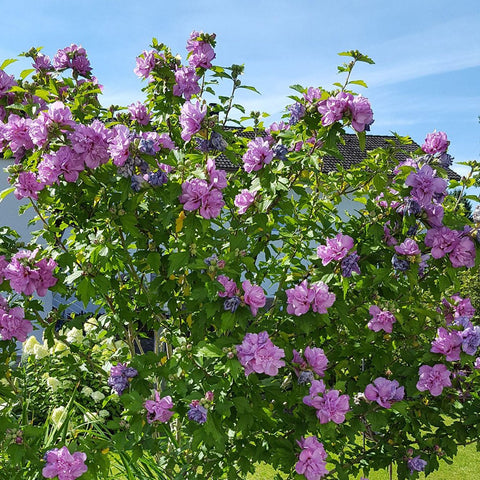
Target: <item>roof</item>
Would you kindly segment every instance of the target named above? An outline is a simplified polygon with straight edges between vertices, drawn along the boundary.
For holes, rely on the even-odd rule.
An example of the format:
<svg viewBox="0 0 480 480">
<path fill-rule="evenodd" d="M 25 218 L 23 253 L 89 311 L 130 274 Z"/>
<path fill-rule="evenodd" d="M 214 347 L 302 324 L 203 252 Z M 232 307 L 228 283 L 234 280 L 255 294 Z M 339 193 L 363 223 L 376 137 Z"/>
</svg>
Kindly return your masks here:
<svg viewBox="0 0 480 480">
<path fill-rule="evenodd" d="M 419 145 L 412 141 L 412 143 L 400 145 L 400 143 L 396 137 L 392 135 L 366 135 L 366 146 L 365 151 L 361 150 L 356 134 L 343 134 L 345 144 L 338 144 L 338 148 L 343 158 L 342 160 L 332 156 L 325 156 L 323 164 L 323 171 L 327 173 L 336 170 L 339 163 L 344 169 L 348 169 L 364 160 L 367 156 L 367 152 L 379 148 L 385 148 L 391 146 L 391 141 L 395 142 L 396 146 L 401 146 L 404 151 L 412 153 L 418 149 Z M 236 127 L 224 127 L 227 131 L 234 132 L 238 136 L 252 140 L 259 136 L 265 136 L 264 132 L 256 132 L 252 130 L 240 130 Z M 217 168 L 229 171 L 236 171 L 239 167 L 232 162 L 223 154 L 221 154 L 215 159 Z M 460 180 L 461 176 L 449 168 L 445 168 L 449 179 Z M 408 154 L 399 154 L 397 157 L 400 162 L 408 158 Z"/>
</svg>

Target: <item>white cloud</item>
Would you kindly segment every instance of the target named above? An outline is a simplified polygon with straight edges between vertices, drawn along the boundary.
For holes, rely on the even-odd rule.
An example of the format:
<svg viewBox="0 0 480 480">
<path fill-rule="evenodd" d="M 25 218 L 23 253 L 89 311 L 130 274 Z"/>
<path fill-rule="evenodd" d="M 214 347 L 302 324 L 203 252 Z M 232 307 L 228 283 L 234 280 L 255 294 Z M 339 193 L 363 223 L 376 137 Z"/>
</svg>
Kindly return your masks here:
<svg viewBox="0 0 480 480">
<path fill-rule="evenodd" d="M 373 86 L 385 85 L 432 75 L 471 68 L 480 65 L 480 30 L 478 26 L 480 22 L 480 15 L 476 13 L 466 17 L 455 18 L 446 22 L 426 27 L 422 31 L 385 41 L 379 48 L 375 55 L 377 66 L 369 76 L 369 83 Z"/>
</svg>

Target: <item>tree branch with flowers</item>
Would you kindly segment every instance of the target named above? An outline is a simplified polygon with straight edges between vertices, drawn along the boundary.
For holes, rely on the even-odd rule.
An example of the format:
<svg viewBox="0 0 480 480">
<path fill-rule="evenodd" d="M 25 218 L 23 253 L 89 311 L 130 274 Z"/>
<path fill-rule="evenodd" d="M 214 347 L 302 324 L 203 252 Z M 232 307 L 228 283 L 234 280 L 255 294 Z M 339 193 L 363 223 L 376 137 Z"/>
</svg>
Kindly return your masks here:
<svg viewBox="0 0 480 480">
<path fill-rule="evenodd" d="M 418 471 L 434 472 L 442 459 L 453 459 L 459 445 L 477 441 L 480 331 L 469 299 L 460 295 L 459 271 L 476 270 L 478 223 L 463 216 L 446 187 L 462 185 L 447 178 L 449 140 L 444 132 L 429 132 L 422 147 L 408 154 L 408 137 L 397 136 L 390 147 L 366 152 L 366 159 L 346 170 L 325 171 L 325 158 L 340 155 L 338 147 L 347 129 L 353 129 L 362 148 L 374 115 L 368 99 L 351 90 L 365 82 L 349 78 L 356 62 L 374 62 L 356 51 L 342 53 L 353 60 L 338 69 L 347 79 L 330 90 L 296 85 L 282 120 L 266 126 L 257 112 L 226 125 L 234 110 L 245 111 L 233 98 L 242 85 L 243 66 L 215 67 L 215 35 L 194 31 L 188 40 L 186 64 L 156 40 L 136 58 L 135 73 L 144 80 L 145 101 L 122 108 L 101 107 L 101 90 L 84 49 L 76 44 L 58 51 L 52 60 L 35 48 L 22 55 L 32 60 L 34 69 L 15 78 L 7 73 L 8 60 L 0 68 L 0 143 L 15 198 L 30 200 L 40 221 L 33 237 L 23 244 L 11 230 L 0 232 L 0 397 L 0 466 L 13 478 L 163 478 L 243 478 L 264 460 L 290 478 L 353 478 L 396 464 L 398 478 L 418 478 Z M 219 79 L 233 82 L 232 95 L 207 103 Z M 50 312 L 39 299 L 53 293 L 59 306 Z M 357 212 L 344 213 L 342 203 L 346 195 L 358 204 Z M 41 342 L 31 335 L 40 318 L 45 326 Z M 231 161 L 231 174 L 218 167 L 221 157 Z M 465 184 L 479 174 L 474 164 Z"/>
</svg>

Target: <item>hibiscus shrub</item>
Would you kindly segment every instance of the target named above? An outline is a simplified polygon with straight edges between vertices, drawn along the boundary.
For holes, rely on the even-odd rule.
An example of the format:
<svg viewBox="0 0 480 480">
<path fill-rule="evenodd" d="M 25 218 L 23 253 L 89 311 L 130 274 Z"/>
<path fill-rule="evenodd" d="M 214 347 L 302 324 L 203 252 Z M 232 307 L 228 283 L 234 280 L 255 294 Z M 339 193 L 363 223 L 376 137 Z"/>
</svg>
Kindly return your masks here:
<svg viewBox="0 0 480 480">
<path fill-rule="evenodd" d="M 437 470 L 440 460 L 451 460 L 460 446 L 478 440 L 480 327 L 475 324 L 471 300 L 460 295 L 459 271 L 476 270 L 477 228 L 458 210 L 459 199 L 448 194 L 447 187 L 472 187 L 479 168 L 460 181 L 448 180 L 449 144 L 445 132 L 429 133 L 423 146 L 412 153 L 410 137 L 397 137 L 386 146 L 368 152 L 365 160 L 347 170 L 324 171 L 325 157 L 340 157 L 338 147 L 347 128 L 355 130 L 361 149 L 374 116 L 368 99 L 350 90 L 363 82 L 349 80 L 355 63 L 373 61 L 356 51 L 342 53 L 352 60 L 338 68 L 348 79 L 330 91 L 296 86 L 282 121 L 264 126 L 260 112 L 247 113 L 233 98 L 239 89 L 256 90 L 241 83 L 242 66 L 215 67 L 215 35 L 193 32 L 187 43 L 187 64 L 157 40 L 137 58 L 135 71 L 144 81 L 145 100 L 128 106 L 103 108 L 99 100 L 102 88 L 92 73 L 86 51 L 76 44 L 58 51 L 52 61 L 35 48 L 24 54 L 34 65 L 17 79 L 0 69 L 0 145 L 9 165 L 10 193 L 27 200 L 35 215 L 37 231 L 24 243 L 8 228 L 0 232 L 0 408 L 1 468 L 13 478 L 223 478 L 243 478 L 263 460 L 291 477 L 348 479 L 395 464 L 400 479 Z M 231 96 L 214 94 L 220 80 L 230 85 Z M 40 300 L 53 293 L 58 304 L 52 312 Z M 70 316 L 72 303 L 92 313 Z M 42 328 L 43 344 L 32 337 L 32 330 Z M 217 165 L 222 158 L 230 161 L 228 172 Z M 15 341 L 25 342 L 21 358 Z M 32 385 L 32 372 L 38 372 L 38 385 Z"/>
</svg>

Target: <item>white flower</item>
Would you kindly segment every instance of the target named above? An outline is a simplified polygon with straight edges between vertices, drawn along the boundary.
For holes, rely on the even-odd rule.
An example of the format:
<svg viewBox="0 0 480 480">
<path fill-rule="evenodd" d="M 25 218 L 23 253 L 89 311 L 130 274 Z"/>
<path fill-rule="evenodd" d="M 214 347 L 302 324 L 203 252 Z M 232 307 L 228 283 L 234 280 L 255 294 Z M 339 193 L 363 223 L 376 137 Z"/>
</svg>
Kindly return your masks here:
<svg viewBox="0 0 480 480">
<path fill-rule="evenodd" d="M 80 392 L 86 396 L 91 396 L 93 392 L 93 389 L 87 386 L 85 386 Z"/>
<path fill-rule="evenodd" d="M 54 342 L 53 351 L 54 353 L 58 353 L 69 350 L 69 348 L 65 343 L 55 340 Z"/>
<path fill-rule="evenodd" d="M 83 339 L 84 339 L 83 332 L 80 330 L 74 327 L 73 327 L 67 331 L 66 338 L 68 343 L 82 343 Z"/>
<path fill-rule="evenodd" d="M 32 335 L 23 343 L 23 351 L 25 355 L 33 355 L 34 353 L 34 349 L 35 345 L 39 345 L 39 343 L 36 338 L 36 337 Z"/>
<path fill-rule="evenodd" d="M 89 334 L 97 329 L 98 329 L 99 325 L 97 319 L 94 317 L 90 317 L 92 318 L 87 319 L 83 326 L 86 333 Z"/>
<path fill-rule="evenodd" d="M 90 423 L 96 421 L 96 418 L 97 414 L 93 412 L 88 412 L 88 411 L 84 413 L 84 420 L 86 423 Z"/>
<path fill-rule="evenodd" d="M 53 409 L 51 414 L 51 418 L 52 422 L 57 429 L 59 429 L 62 425 L 66 419 L 66 416 L 67 412 L 65 407 L 64 406 L 60 406 Z"/>
<path fill-rule="evenodd" d="M 107 418 L 110 414 L 111 413 L 106 410 L 103 409 L 98 412 L 99 416 L 103 418 Z"/>
<path fill-rule="evenodd" d="M 106 372 L 109 373 L 112 367 L 113 366 L 111 362 L 107 361 L 108 362 L 105 362 L 103 366 L 102 365 L 102 369 Z"/>
<path fill-rule="evenodd" d="M 91 395 L 92 399 L 96 402 L 102 401 L 105 397 L 105 396 L 102 392 L 98 391 L 94 391 Z"/>
<path fill-rule="evenodd" d="M 117 350 L 119 350 L 128 346 L 127 343 L 122 340 L 119 340 L 114 343 L 114 344 Z"/>
<path fill-rule="evenodd" d="M 37 343 L 33 348 L 34 353 L 36 360 L 41 359 L 49 355 L 49 351 L 48 347 L 44 344 L 39 344 L 37 341 Z"/>
<path fill-rule="evenodd" d="M 105 421 L 103 417 L 101 417 L 98 413 L 94 412 L 85 412 L 84 416 L 84 420 L 86 423 L 90 423 L 103 422 Z"/>
<path fill-rule="evenodd" d="M 360 392 L 354 395 L 354 403 L 357 405 L 359 405 L 361 402 L 366 400 L 366 398 L 364 394 L 364 392 Z"/>
<path fill-rule="evenodd" d="M 46 382 L 49 388 L 54 392 L 58 389 L 61 384 L 61 383 L 57 378 L 53 377 L 48 377 L 46 380 Z"/>
</svg>

